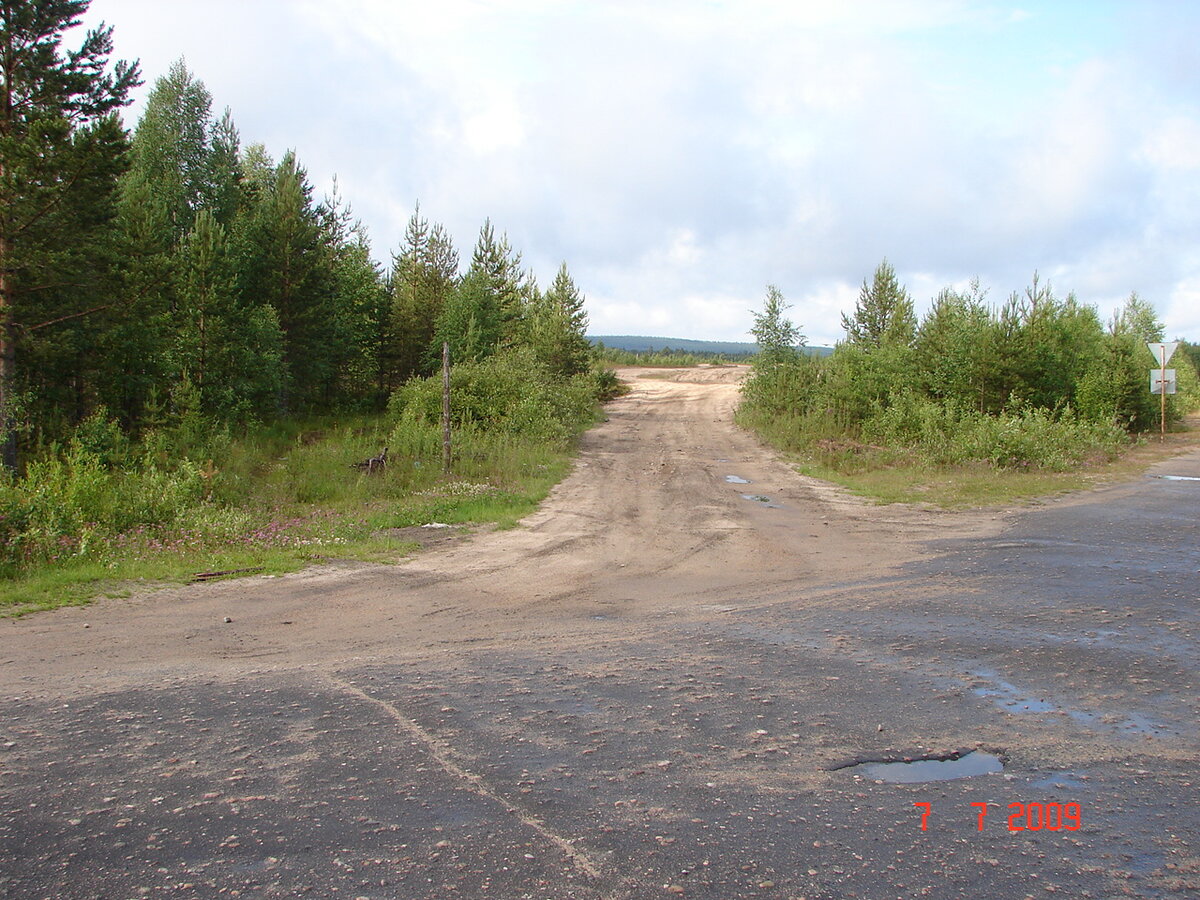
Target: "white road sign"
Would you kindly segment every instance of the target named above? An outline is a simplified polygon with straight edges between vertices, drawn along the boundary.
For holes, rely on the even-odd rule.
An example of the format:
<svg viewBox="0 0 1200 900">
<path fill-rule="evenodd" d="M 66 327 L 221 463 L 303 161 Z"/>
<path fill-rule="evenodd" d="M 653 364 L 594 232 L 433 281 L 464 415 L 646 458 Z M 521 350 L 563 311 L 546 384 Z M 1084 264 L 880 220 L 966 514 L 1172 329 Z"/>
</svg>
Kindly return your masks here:
<svg viewBox="0 0 1200 900">
<path fill-rule="evenodd" d="M 1150 369 L 1150 390 L 1152 394 L 1168 394 L 1172 395 L 1176 393 L 1176 370 L 1172 369 Z"/>
<path fill-rule="evenodd" d="M 1173 342 L 1147 342 L 1147 347 L 1153 355 L 1160 368 L 1165 366 L 1177 348 L 1179 341 Z"/>
</svg>

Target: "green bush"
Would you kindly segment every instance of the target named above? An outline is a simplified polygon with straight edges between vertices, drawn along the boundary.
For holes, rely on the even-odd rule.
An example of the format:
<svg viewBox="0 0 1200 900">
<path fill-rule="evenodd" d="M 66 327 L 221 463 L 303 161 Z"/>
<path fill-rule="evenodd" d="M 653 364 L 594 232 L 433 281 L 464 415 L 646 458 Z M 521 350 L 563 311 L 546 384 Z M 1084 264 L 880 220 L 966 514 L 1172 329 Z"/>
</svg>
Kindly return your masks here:
<svg viewBox="0 0 1200 900">
<path fill-rule="evenodd" d="M 991 415 L 950 402 L 938 402 L 907 391 L 893 398 L 889 406 L 881 407 L 861 426 L 863 440 L 911 448 L 938 464 L 955 465 L 975 461 L 986 462 L 998 468 L 1035 469 L 1066 471 L 1090 460 L 1112 458 L 1128 440 L 1123 429 L 1114 421 L 1089 421 L 1068 408 L 1058 412 L 1017 404 L 1004 413 Z"/>
<path fill-rule="evenodd" d="M 152 459 L 143 466 L 127 470 L 106 467 L 102 454 L 76 440 L 66 453 L 50 455 L 31 463 L 21 479 L 10 478 L 0 485 L 0 567 L 10 574 L 32 563 L 92 555 L 102 550 L 106 539 L 132 527 L 170 524 L 204 499 L 204 481 L 199 467 L 188 460 L 180 460 L 174 471 L 161 470 Z"/>
<path fill-rule="evenodd" d="M 513 434 L 565 447 L 594 416 L 597 391 L 597 381 L 590 373 L 566 378 L 553 378 L 528 350 L 516 349 L 499 353 L 481 360 L 453 366 L 451 377 L 451 422 L 454 429 L 477 428 L 483 431 Z M 411 379 L 391 396 L 388 409 L 396 424 L 392 443 L 409 451 L 419 450 L 421 455 L 429 455 L 432 440 L 427 429 L 440 423 L 442 406 L 442 382 L 440 376 Z"/>
</svg>

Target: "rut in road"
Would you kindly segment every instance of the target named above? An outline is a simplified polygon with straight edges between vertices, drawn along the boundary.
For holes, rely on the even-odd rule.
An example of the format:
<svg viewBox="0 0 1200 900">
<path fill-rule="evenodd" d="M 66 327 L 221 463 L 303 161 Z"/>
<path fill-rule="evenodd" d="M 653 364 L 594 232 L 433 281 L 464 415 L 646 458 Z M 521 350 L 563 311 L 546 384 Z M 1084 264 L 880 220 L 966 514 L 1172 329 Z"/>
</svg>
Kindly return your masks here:
<svg viewBox="0 0 1200 900">
<path fill-rule="evenodd" d="M 586 596 L 611 600 L 626 592 L 641 601 L 762 591 L 772 585 L 794 585 L 869 575 L 905 557 L 908 539 L 931 532 L 929 515 L 907 510 L 881 512 L 840 495 L 826 485 L 803 477 L 733 422 L 744 366 L 679 370 L 625 370 L 633 391 L 607 408 L 607 421 L 585 435 L 576 469 L 517 530 L 474 541 L 450 551 L 418 559 L 404 568 L 405 579 L 417 583 L 454 581 L 458 587 L 476 587 L 494 600 L 518 603 Z M 730 483 L 728 475 L 747 483 Z"/>
</svg>

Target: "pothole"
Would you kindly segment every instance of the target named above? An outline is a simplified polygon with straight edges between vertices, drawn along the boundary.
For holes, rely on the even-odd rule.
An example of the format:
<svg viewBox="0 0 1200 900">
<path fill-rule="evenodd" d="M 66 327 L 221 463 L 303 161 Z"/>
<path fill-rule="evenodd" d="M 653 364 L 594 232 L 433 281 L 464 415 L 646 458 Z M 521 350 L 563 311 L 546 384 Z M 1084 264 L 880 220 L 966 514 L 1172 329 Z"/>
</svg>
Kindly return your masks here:
<svg viewBox="0 0 1200 900">
<path fill-rule="evenodd" d="M 871 780 L 889 783 L 919 783 L 960 779 L 980 775 L 1003 772 L 1003 762 L 999 756 L 982 751 L 971 751 L 964 753 L 956 753 L 919 759 L 888 762 L 862 762 L 848 766 L 855 774 Z"/>
<path fill-rule="evenodd" d="M 781 508 L 779 504 L 774 503 L 769 497 L 763 495 L 753 494 L 741 494 L 742 499 L 753 502 L 759 503 L 768 508 L 772 508 L 776 509 Z"/>
</svg>

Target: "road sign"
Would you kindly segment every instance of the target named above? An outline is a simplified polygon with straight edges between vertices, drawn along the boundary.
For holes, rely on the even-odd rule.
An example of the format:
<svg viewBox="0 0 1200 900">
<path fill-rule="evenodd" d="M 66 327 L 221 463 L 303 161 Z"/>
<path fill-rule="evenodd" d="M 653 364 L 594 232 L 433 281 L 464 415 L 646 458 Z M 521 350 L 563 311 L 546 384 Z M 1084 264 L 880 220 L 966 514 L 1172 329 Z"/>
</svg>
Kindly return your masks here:
<svg viewBox="0 0 1200 900">
<path fill-rule="evenodd" d="M 1168 394 L 1172 395 L 1176 393 L 1176 369 L 1150 369 L 1150 390 L 1152 394 Z"/>
<path fill-rule="evenodd" d="M 1177 342 L 1147 342 L 1147 347 L 1154 356 L 1158 367 L 1150 371 L 1150 385 L 1151 393 L 1160 395 L 1160 440 L 1165 442 L 1165 434 L 1167 414 L 1166 409 L 1166 395 L 1176 393 L 1175 370 L 1166 370 L 1166 364 L 1178 346 Z"/>
<path fill-rule="evenodd" d="M 1147 347 L 1154 356 L 1157 363 L 1160 369 L 1164 367 L 1178 346 L 1179 342 L 1147 342 Z"/>
</svg>

